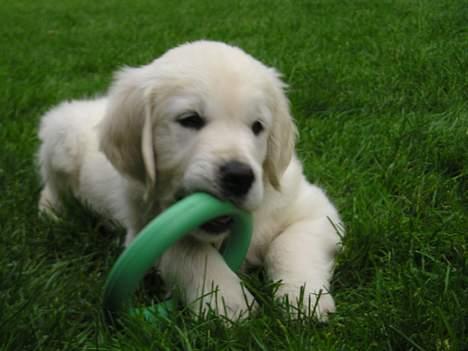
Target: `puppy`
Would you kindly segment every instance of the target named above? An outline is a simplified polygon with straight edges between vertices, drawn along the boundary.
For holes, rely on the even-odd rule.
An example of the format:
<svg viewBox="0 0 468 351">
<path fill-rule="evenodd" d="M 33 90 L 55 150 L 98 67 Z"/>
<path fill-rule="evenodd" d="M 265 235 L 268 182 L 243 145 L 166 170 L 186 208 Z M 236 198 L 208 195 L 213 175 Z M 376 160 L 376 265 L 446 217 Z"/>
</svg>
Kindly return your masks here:
<svg viewBox="0 0 468 351">
<path fill-rule="evenodd" d="M 205 192 L 229 201 L 253 214 L 254 230 L 245 266 L 263 266 L 270 279 L 281 282 L 276 293 L 278 298 L 287 300 L 296 313 L 313 313 L 322 321 L 336 308 L 329 292 L 330 279 L 341 234 L 335 229 L 342 224 L 335 208 L 321 189 L 307 182 L 294 150 L 296 132 L 279 75 L 238 48 L 217 42 L 199 41 L 174 48 L 148 65 L 138 68 L 125 68 L 117 73 L 107 96 L 90 100 L 64 102 L 43 115 L 39 133 L 41 144 L 38 156 L 44 185 L 39 202 L 40 210 L 50 213 L 61 209 L 63 194 L 70 193 L 102 215 L 123 225 L 127 230 L 125 245 L 129 244 L 146 223 L 177 200 L 194 192 Z M 239 278 L 226 265 L 217 249 L 230 233 L 231 218 L 224 216 L 205 224 L 167 251 L 156 264 L 164 281 L 171 287 L 179 290 L 185 303 L 201 314 L 211 309 L 231 319 L 242 317 L 255 303 L 252 294 L 243 287 Z"/>
</svg>

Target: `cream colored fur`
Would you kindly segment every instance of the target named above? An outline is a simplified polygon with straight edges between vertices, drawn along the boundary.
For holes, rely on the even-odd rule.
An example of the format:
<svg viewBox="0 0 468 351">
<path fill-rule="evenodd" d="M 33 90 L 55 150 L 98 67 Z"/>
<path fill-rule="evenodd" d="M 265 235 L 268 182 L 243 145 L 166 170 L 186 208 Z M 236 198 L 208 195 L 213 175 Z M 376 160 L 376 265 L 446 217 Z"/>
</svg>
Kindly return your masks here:
<svg viewBox="0 0 468 351">
<path fill-rule="evenodd" d="M 217 42 L 201 41 L 183 45 L 171 50 L 148 65 L 138 68 L 126 68 L 118 72 L 107 96 L 102 98 L 62 103 L 44 115 L 41 122 L 39 160 L 44 187 L 39 204 L 42 211 L 60 210 L 63 195 L 69 192 L 104 216 L 120 223 L 127 228 L 126 246 L 149 220 L 176 201 L 178 195 L 198 191 L 204 191 L 222 198 L 223 194 L 217 181 L 219 165 L 234 158 L 250 166 L 256 178 L 244 199 L 236 200 L 236 204 L 253 213 L 254 231 L 245 266 L 263 266 L 271 280 L 282 281 L 276 295 L 307 313 L 315 307 L 314 314 L 322 320 L 336 309 L 329 288 L 335 253 L 340 242 L 335 226 L 340 226 L 340 219 L 334 207 L 321 189 L 307 182 L 294 152 L 295 129 L 279 75 L 238 48 Z M 242 285 L 237 275 L 230 271 L 216 249 L 229 233 L 214 235 L 198 230 L 168 251 L 157 264 L 163 278 L 170 287 L 179 289 L 185 302 L 197 312 L 205 312 L 209 307 L 230 318 L 244 316 L 250 305 L 255 306 L 254 298 Z M 195 111 L 206 119 L 206 125 L 199 130 L 185 128 L 176 121 L 181 116 Z M 256 121 L 261 121 L 264 131 L 255 136 L 250 127 Z M 217 294 L 206 294 L 213 288 Z"/>
</svg>

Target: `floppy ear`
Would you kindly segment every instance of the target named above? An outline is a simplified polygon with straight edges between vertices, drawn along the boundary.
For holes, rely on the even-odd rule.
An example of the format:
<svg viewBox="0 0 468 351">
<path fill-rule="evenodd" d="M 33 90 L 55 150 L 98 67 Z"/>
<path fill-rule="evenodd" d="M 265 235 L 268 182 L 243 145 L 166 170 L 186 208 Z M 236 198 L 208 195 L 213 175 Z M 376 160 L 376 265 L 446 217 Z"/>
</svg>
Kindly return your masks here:
<svg viewBox="0 0 468 351">
<path fill-rule="evenodd" d="M 150 186 L 154 185 L 156 173 L 155 164 L 156 166 L 153 139 L 152 104 L 150 98 L 150 90 L 145 83 L 143 68 L 126 68 L 117 74 L 110 91 L 107 111 L 99 126 L 100 148 L 115 168 L 124 175 Z"/>
<path fill-rule="evenodd" d="M 294 153 L 297 130 L 295 126 L 289 110 L 289 103 L 284 92 L 285 84 L 280 81 L 278 73 L 273 70 L 275 87 L 273 94 L 274 96 L 273 121 L 272 130 L 268 140 L 268 146 L 267 157 L 264 166 L 264 170 L 268 180 L 276 190 L 280 191 L 280 179 L 291 161 Z"/>
</svg>

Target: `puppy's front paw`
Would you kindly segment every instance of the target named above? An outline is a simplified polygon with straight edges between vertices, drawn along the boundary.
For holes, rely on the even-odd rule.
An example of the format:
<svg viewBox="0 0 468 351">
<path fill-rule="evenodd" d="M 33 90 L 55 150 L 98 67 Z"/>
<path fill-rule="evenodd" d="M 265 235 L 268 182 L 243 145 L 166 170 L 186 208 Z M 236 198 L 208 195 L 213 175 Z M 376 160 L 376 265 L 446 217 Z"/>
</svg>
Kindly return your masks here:
<svg viewBox="0 0 468 351">
<path fill-rule="evenodd" d="M 38 206 L 40 215 L 44 215 L 52 220 L 58 221 L 59 219 L 57 214 L 61 208 L 61 205 L 57 198 L 51 190 L 46 186 L 41 192 L 40 198 Z"/>
<path fill-rule="evenodd" d="M 249 313 L 256 308 L 256 303 L 251 293 L 246 289 L 243 287 L 237 293 L 229 292 L 221 292 L 218 288 L 214 289 L 210 292 L 206 293 L 194 300 L 190 305 L 191 309 L 199 316 L 203 316 L 209 313 L 214 313 L 225 318 L 230 321 L 234 321 L 248 317 Z"/>
<path fill-rule="evenodd" d="M 324 289 L 311 289 L 306 286 L 296 287 L 287 286 L 281 285 L 277 292 L 277 295 L 281 301 L 285 302 L 287 305 L 288 312 L 295 318 L 314 316 L 318 320 L 321 322 L 327 322 L 329 313 L 334 313 L 336 309 L 334 300 L 331 294 Z"/>
</svg>

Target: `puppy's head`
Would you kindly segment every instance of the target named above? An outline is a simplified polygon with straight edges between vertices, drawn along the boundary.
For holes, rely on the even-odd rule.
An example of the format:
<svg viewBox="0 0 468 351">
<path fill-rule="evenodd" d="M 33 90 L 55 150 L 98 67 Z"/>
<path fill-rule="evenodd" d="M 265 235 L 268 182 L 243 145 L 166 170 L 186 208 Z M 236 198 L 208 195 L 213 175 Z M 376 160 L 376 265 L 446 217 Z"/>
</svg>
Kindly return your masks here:
<svg viewBox="0 0 468 351">
<path fill-rule="evenodd" d="M 155 195 L 163 207 L 168 206 L 178 198 L 197 191 L 203 191 L 233 202 L 240 207 L 251 211 L 260 206 L 263 198 L 266 183 L 280 191 L 281 177 L 291 160 L 294 150 L 295 129 L 289 111 L 288 102 L 283 91 L 283 84 L 274 70 L 265 66 L 238 48 L 215 42 L 201 41 L 183 45 L 171 50 L 148 65 L 138 68 L 127 68 L 118 73 L 111 89 L 108 110 L 101 125 L 100 134 L 101 149 L 118 171 L 135 180 L 144 183 L 150 189 L 156 189 Z"/>
</svg>

